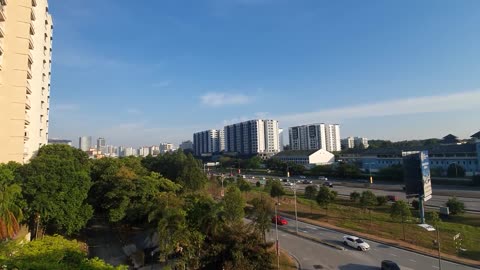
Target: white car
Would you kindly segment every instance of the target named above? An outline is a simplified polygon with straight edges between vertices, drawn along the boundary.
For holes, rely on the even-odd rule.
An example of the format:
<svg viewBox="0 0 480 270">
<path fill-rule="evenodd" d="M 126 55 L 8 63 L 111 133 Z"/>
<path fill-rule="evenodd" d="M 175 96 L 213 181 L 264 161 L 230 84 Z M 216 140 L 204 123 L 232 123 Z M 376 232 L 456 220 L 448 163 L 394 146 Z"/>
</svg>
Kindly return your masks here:
<svg viewBox="0 0 480 270">
<path fill-rule="evenodd" d="M 285 182 L 284 185 L 287 186 L 294 186 L 294 183 L 290 182 Z"/>
<path fill-rule="evenodd" d="M 357 237 L 353 236 L 348 236 L 348 235 L 343 237 L 343 242 L 344 244 L 361 251 L 366 251 L 370 249 L 370 248 L 369 244 L 365 242 L 361 239 Z"/>
</svg>

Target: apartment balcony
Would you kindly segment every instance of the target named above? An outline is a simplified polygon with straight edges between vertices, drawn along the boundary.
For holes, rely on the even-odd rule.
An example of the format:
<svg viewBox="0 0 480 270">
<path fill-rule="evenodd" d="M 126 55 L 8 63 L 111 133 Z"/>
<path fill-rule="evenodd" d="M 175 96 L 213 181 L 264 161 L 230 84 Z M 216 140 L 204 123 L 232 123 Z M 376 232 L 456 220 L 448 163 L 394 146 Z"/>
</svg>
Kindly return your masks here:
<svg viewBox="0 0 480 270">
<path fill-rule="evenodd" d="M 32 7 L 36 7 L 37 5 L 37 1 L 36 0 L 32 0 Z"/>
<path fill-rule="evenodd" d="M 32 74 L 30 70 L 27 70 L 27 79 L 32 79 Z"/>
<path fill-rule="evenodd" d="M 32 50 L 34 49 L 34 45 L 32 37 L 30 35 L 29 42 L 29 49 Z"/>
<path fill-rule="evenodd" d="M 6 37 L 5 36 L 5 22 L 1 22 L 0 20 L 0 38 Z"/>
<path fill-rule="evenodd" d="M 27 80 L 26 89 L 26 93 L 27 95 L 31 95 L 32 93 L 30 85 L 30 84 Z"/>
<path fill-rule="evenodd" d="M 6 22 L 6 18 L 5 11 L 3 5 L 1 6 L 0 7 L 0 21 L 4 22 L 5 20 Z"/>
<path fill-rule="evenodd" d="M 30 123 L 30 117 L 26 111 L 25 118 L 25 125 L 29 125 Z"/>
<path fill-rule="evenodd" d="M 31 35 L 35 35 L 35 28 L 33 24 L 34 23 L 30 23 L 30 33 Z"/>
<path fill-rule="evenodd" d="M 33 7 L 31 10 L 31 20 L 34 21 L 36 20 L 36 16 Z"/>
<path fill-rule="evenodd" d="M 24 141 L 28 141 L 29 139 L 29 133 L 30 132 L 26 131 L 24 133 Z"/>
<path fill-rule="evenodd" d="M 23 153 L 24 157 L 28 156 L 29 154 L 29 148 L 28 147 L 24 147 L 24 152 Z"/>
<path fill-rule="evenodd" d="M 30 110 L 31 108 L 31 103 L 29 98 L 27 95 L 25 103 L 25 109 Z"/>
</svg>

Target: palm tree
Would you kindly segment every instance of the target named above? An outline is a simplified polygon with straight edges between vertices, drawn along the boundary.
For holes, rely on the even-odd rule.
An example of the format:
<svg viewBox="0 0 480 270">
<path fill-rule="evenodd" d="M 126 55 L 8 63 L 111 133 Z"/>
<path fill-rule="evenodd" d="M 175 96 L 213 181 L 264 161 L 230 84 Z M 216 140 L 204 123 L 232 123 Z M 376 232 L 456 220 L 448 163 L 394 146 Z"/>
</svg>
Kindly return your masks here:
<svg viewBox="0 0 480 270">
<path fill-rule="evenodd" d="M 4 184 L 0 186 L 0 240 L 11 239 L 16 236 L 20 229 L 19 223 L 23 217 L 23 215 L 20 207 L 15 203 L 15 199 L 21 194 L 21 187 L 15 184 L 9 185 Z"/>
</svg>

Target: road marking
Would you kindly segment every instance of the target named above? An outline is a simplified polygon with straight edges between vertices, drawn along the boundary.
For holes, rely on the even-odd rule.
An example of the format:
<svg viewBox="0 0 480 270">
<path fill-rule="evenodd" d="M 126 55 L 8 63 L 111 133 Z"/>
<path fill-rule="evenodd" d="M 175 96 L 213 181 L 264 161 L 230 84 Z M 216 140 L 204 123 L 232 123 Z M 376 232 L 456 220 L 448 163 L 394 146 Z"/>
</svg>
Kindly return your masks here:
<svg viewBox="0 0 480 270">
<path fill-rule="evenodd" d="M 438 269 L 440 268 L 437 266 L 432 266 L 433 268 Z"/>
<path fill-rule="evenodd" d="M 307 226 L 307 228 L 315 230 L 318 230 L 318 228 L 310 226 Z"/>
<path fill-rule="evenodd" d="M 303 233 L 308 233 L 308 231 L 302 230 Z"/>
<path fill-rule="evenodd" d="M 392 256 L 397 257 L 397 255 L 393 254 L 389 254 Z"/>
<path fill-rule="evenodd" d="M 416 261 L 411 259 L 408 261 L 414 262 L 412 263 L 416 263 Z"/>
</svg>

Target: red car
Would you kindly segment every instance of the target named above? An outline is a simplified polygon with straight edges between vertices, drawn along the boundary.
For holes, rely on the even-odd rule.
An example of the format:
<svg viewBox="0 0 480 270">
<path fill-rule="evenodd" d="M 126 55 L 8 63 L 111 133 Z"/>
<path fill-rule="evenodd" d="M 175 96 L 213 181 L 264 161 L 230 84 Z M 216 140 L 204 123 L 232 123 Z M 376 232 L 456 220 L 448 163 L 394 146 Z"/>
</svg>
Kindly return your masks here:
<svg viewBox="0 0 480 270">
<path fill-rule="evenodd" d="M 280 216 L 278 216 L 274 217 L 276 216 L 272 217 L 272 223 L 276 223 L 275 222 L 279 225 L 287 225 L 288 223 L 288 221 L 284 218 Z"/>
</svg>

